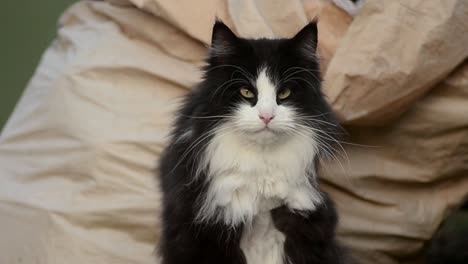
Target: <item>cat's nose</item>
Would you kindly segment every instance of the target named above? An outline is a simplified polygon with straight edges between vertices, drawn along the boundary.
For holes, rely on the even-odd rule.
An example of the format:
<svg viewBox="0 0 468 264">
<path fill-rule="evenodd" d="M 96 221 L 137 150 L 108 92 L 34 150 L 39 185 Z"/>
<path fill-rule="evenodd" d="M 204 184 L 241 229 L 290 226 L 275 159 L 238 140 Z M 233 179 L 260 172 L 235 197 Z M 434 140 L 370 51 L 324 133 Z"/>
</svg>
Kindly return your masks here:
<svg viewBox="0 0 468 264">
<path fill-rule="evenodd" d="M 274 117 L 272 114 L 260 114 L 259 117 L 267 126 Z"/>
</svg>

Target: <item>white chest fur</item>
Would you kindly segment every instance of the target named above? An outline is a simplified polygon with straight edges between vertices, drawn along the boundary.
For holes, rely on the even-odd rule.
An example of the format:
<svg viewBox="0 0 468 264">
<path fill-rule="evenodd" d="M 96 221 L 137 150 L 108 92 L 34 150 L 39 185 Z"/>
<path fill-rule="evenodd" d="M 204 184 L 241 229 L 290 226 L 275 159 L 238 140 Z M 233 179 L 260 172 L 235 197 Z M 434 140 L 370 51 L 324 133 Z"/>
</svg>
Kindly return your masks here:
<svg viewBox="0 0 468 264">
<path fill-rule="evenodd" d="M 297 137 L 288 138 L 288 142 L 276 144 L 274 148 L 263 148 L 256 144 L 245 142 L 234 132 L 225 132 L 214 137 L 208 146 L 203 158 L 207 168 L 209 187 L 198 218 L 204 220 L 213 220 L 222 221 L 230 226 L 240 223 L 250 224 L 257 213 L 269 211 L 283 203 L 293 209 L 306 210 L 313 210 L 321 201 L 320 195 L 307 177 L 307 171 L 312 165 L 312 160 L 315 155 L 314 140 L 303 137 Z"/>
<path fill-rule="evenodd" d="M 284 234 L 277 230 L 274 225 L 271 216 L 270 212 L 263 212 L 255 216 L 251 226 L 245 227 L 241 241 L 241 248 L 243 251 L 248 264 L 262 264 L 266 263 L 271 264 L 284 264 L 284 244 L 285 238 Z"/>
</svg>

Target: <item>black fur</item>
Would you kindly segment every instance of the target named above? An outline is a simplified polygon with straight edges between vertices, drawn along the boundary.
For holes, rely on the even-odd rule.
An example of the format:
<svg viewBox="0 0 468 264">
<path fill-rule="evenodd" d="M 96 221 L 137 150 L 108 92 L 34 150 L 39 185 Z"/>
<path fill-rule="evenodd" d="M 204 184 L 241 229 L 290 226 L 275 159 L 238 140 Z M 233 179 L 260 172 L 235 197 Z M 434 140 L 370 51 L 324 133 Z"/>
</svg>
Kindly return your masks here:
<svg viewBox="0 0 468 264">
<path fill-rule="evenodd" d="M 239 245 L 243 229 L 242 223 L 232 228 L 217 222 L 201 223 L 196 221 L 195 217 L 200 208 L 199 202 L 206 192 L 205 175 L 193 176 L 200 156 L 210 137 L 203 138 L 199 144 L 193 144 L 207 132 L 224 121 L 222 117 L 202 118 L 230 114 L 233 108 L 242 98 L 239 93 L 240 87 L 252 84 L 246 79 L 246 75 L 256 76 L 258 68 L 268 63 L 271 77 L 292 73 L 291 67 L 300 67 L 307 70 L 295 73 L 292 79 L 288 80 L 287 87 L 293 87 L 293 93 L 287 101 L 277 103 L 294 104 L 304 114 L 317 116 L 322 122 L 307 124 L 328 133 L 331 137 L 324 140 L 324 144 L 333 145 L 337 130 L 337 123 L 320 90 L 319 63 L 313 55 L 317 42 L 317 30 L 316 23 L 312 22 L 292 39 L 281 39 L 273 40 L 259 39 L 255 40 L 238 38 L 221 22 L 216 22 L 213 31 L 212 51 L 207 61 L 204 79 L 193 92 L 186 97 L 175 124 L 168 147 L 163 154 L 160 163 L 161 188 L 163 193 L 163 230 L 160 251 L 164 264 L 212 263 L 236 264 L 247 263 Z M 276 227 L 286 235 L 285 252 L 294 264 L 335 264 L 348 263 L 343 260 L 343 252 L 335 241 L 335 229 L 337 218 L 333 204 L 325 194 L 326 199 L 320 208 L 312 212 L 294 212 L 285 207 L 277 208 L 271 211 Z M 193 133 L 184 139 L 180 137 L 190 129 Z M 246 80 L 237 82 L 228 82 L 238 78 Z M 251 99 L 250 103 L 254 105 L 256 99 Z"/>
<path fill-rule="evenodd" d="M 287 207 L 283 206 L 272 210 L 272 214 L 276 228 L 286 235 L 285 248 L 286 254 L 293 264 L 301 264 L 324 263 L 328 264 L 343 263 L 350 263 L 351 259 L 344 249 L 337 242 L 335 238 L 335 230 L 337 222 L 337 214 L 334 206 L 328 195 L 324 194 L 325 200 L 323 204 L 315 211 L 311 212 L 292 212 Z"/>
</svg>

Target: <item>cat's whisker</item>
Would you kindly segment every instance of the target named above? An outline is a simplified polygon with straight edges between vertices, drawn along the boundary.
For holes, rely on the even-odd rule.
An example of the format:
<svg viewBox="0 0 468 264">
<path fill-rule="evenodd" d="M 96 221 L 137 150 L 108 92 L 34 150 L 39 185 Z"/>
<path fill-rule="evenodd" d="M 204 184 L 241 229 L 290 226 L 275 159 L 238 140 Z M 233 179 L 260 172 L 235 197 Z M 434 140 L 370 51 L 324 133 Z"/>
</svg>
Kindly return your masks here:
<svg viewBox="0 0 468 264">
<path fill-rule="evenodd" d="M 298 131 L 300 135 L 310 137 L 311 135 L 311 134 L 316 137 L 313 138 L 319 143 L 319 146 L 326 147 L 327 147 L 327 150 L 330 149 L 334 151 L 332 152 L 336 151 L 331 145 L 325 142 L 320 134 L 315 133 L 318 131 L 315 131 L 311 133 L 307 133 L 298 129 L 296 129 L 297 133 Z"/>
<path fill-rule="evenodd" d="M 341 156 L 344 158 L 348 161 L 348 165 L 349 163 L 349 158 L 345 150 L 340 143 L 340 142 L 333 137 L 329 135 L 324 131 L 323 130 L 317 129 L 307 126 L 299 124 L 294 124 L 309 132 L 316 135 L 317 137 L 330 140 L 334 142 L 339 146 L 346 156 Z M 340 155 L 342 155 L 340 152 L 336 152 Z M 327 143 L 327 145 L 331 147 L 332 146 Z M 335 151 L 336 151 L 333 147 L 332 149 Z"/>
<path fill-rule="evenodd" d="M 311 82 L 301 77 L 296 77 L 292 76 L 294 77 L 289 77 L 289 78 L 284 80 L 284 82 L 286 82 L 290 80 L 297 80 L 306 82 L 310 87 L 316 87 L 318 86 L 311 83 Z M 319 92 L 317 90 L 316 92 L 317 96 L 319 96 Z"/>
<path fill-rule="evenodd" d="M 233 79 L 230 79 L 222 84 L 217 88 L 216 89 L 213 93 L 211 97 L 210 102 L 216 96 L 217 92 L 221 89 L 223 89 L 223 91 L 228 88 L 232 85 L 238 83 L 247 82 L 243 79 L 237 78 Z M 225 85 L 226 85 L 228 86 L 225 87 Z M 224 87 L 224 90 L 223 88 Z"/>
<path fill-rule="evenodd" d="M 231 125 L 227 126 L 224 126 L 220 128 L 213 132 L 217 134 L 217 136 L 222 137 L 226 135 L 223 133 L 218 133 L 232 128 L 234 128 L 235 131 L 236 126 L 235 125 Z M 195 156 L 195 158 L 199 159 L 202 157 L 201 153 L 206 147 L 210 142 L 208 141 L 204 144 L 202 145 Z M 198 175 L 201 171 L 205 169 L 206 168 L 199 167 L 200 171 L 198 171 L 193 175 Z"/>
<path fill-rule="evenodd" d="M 299 114 L 298 117 L 313 118 L 321 117 L 332 114 L 332 112 L 328 111 L 330 112 L 325 112 L 320 114 L 314 115 L 307 115 Z"/>
<path fill-rule="evenodd" d="M 319 71 L 315 71 L 311 69 L 308 69 L 300 67 L 291 67 L 283 73 L 283 74 L 279 82 L 280 83 L 287 82 L 285 81 L 290 80 L 290 77 L 302 72 L 306 72 L 308 73 L 315 79 L 319 82 L 321 82 L 321 80 L 315 75 L 312 73 L 320 73 Z M 287 72 L 293 69 L 300 69 L 286 76 L 283 76 Z"/>
<path fill-rule="evenodd" d="M 289 72 L 289 71 L 296 70 L 293 74 L 295 74 L 301 72 L 306 72 L 312 75 L 316 74 L 320 74 L 321 72 L 318 70 L 313 69 L 309 69 L 302 67 L 294 66 L 296 67 L 291 67 L 286 70 L 281 76 L 283 76 Z"/>
<path fill-rule="evenodd" d="M 244 73 L 239 70 L 235 70 L 237 71 L 233 71 L 233 73 L 231 75 L 231 79 L 233 79 L 235 74 L 238 72 L 242 75 L 244 75 L 244 76 L 252 86 L 255 86 L 254 80 L 250 77 L 246 76 L 245 73 Z"/>
<path fill-rule="evenodd" d="M 181 113 L 181 116 L 194 119 L 209 119 L 226 118 L 232 118 L 235 116 L 233 115 L 220 115 L 204 116 L 194 116 L 182 115 Z"/>
<path fill-rule="evenodd" d="M 346 180 L 348 184 L 352 185 L 349 179 L 349 175 L 347 174 L 347 170 L 346 170 L 338 157 L 333 153 L 339 153 L 332 146 L 327 143 L 323 141 L 319 135 L 316 135 L 319 137 L 314 139 L 318 141 L 318 142 L 321 147 L 320 150 L 324 152 L 328 156 L 334 160 L 338 163 Z M 294 129 L 294 132 L 296 132 L 296 135 L 309 137 L 310 135 L 309 134 L 305 134 L 304 131 L 302 131 L 298 129 Z M 349 159 L 347 159 L 348 161 L 348 168 L 349 166 Z M 342 156 L 342 158 L 346 158 L 344 157 Z"/>
<path fill-rule="evenodd" d="M 317 129 L 307 126 L 300 124 L 296 124 L 299 126 L 303 128 L 304 129 L 312 131 L 312 132 L 317 134 L 317 135 L 333 141 L 341 148 L 342 152 L 344 152 L 347 157 L 346 152 L 345 150 L 338 140 L 328 134 L 324 131 L 319 129 Z M 348 160 L 349 162 L 349 157 Z"/>
<path fill-rule="evenodd" d="M 216 132 L 221 130 L 223 128 L 219 128 L 215 127 L 215 129 L 212 129 L 207 131 L 194 140 L 190 146 L 186 149 L 179 160 L 174 167 L 169 173 L 169 174 L 173 174 L 172 173 L 180 164 L 191 151 L 204 140 L 215 134 Z"/>
<path fill-rule="evenodd" d="M 218 68 L 225 67 L 230 67 L 234 68 L 238 70 L 242 73 L 243 73 L 246 78 L 252 80 L 255 78 L 246 70 L 239 66 L 234 65 L 230 64 L 221 64 L 223 65 L 219 65 L 209 68 L 205 69 L 206 72 L 208 72 Z"/>
<path fill-rule="evenodd" d="M 299 116 L 298 119 L 300 119 L 300 121 L 310 121 L 322 123 L 335 127 L 337 127 L 339 126 L 330 122 L 314 118 Z"/>
<path fill-rule="evenodd" d="M 376 148 L 382 147 L 383 146 L 374 145 L 370 145 L 354 143 L 345 141 L 341 141 L 335 138 L 332 139 L 338 143 L 357 147 Z M 305 119 L 301 117 L 308 117 L 306 116 L 298 116 L 298 121 L 311 121 L 321 123 L 323 123 L 331 126 L 340 128 L 339 126 L 329 122 L 312 118 Z M 325 133 L 332 134 L 341 135 L 346 133 L 345 129 L 341 132 L 332 132 L 328 131 Z M 321 133 L 325 132 L 320 130 L 315 130 L 315 132 Z M 308 116 L 311 117 L 316 117 L 326 115 L 324 114 L 320 115 L 314 116 Z"/>
</svg>

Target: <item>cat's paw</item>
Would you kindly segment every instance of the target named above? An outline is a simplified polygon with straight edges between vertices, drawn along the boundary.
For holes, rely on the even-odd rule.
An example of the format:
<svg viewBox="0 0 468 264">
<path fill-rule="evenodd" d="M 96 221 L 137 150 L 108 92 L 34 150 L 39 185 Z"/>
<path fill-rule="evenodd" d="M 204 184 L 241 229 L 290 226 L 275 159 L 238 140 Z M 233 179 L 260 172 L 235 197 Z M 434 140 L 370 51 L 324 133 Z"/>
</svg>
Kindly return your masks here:
<svg viewBox="0 0 468 264">
<path fill-rule="evenodd" d="M 289 193 L 285 200 L 287 207 L 293 210 L 304 211 L 313 211 L 323 202 L 322 195 L 318 191 L 314 190 L 310 190 L 306 188 L 301 188 L 294 192 Z"/>
<path fill-rule="evenodd" d="M 267 199 L 272 199 L 270 198 L 279 199 L 284 199 L 287 197 L 288 193 L 290 187 L 286 181 L 277 180 L 275 179 L 267 178 L 259 184 L 259 188 L 260 195 Z"/>
<path fill-rule="evenodd" d="M 280 231 L 284 233 L 288 233 L 288 231 L 293 230 L 296 225 L 301 221 L 303 221 L 302 218 L 301 214 L 296 214 L 299 212 L 295 212 L 286 206 L 281 206 L 271 210 L 271 214 L 275 227 Z"/>
</svg>

